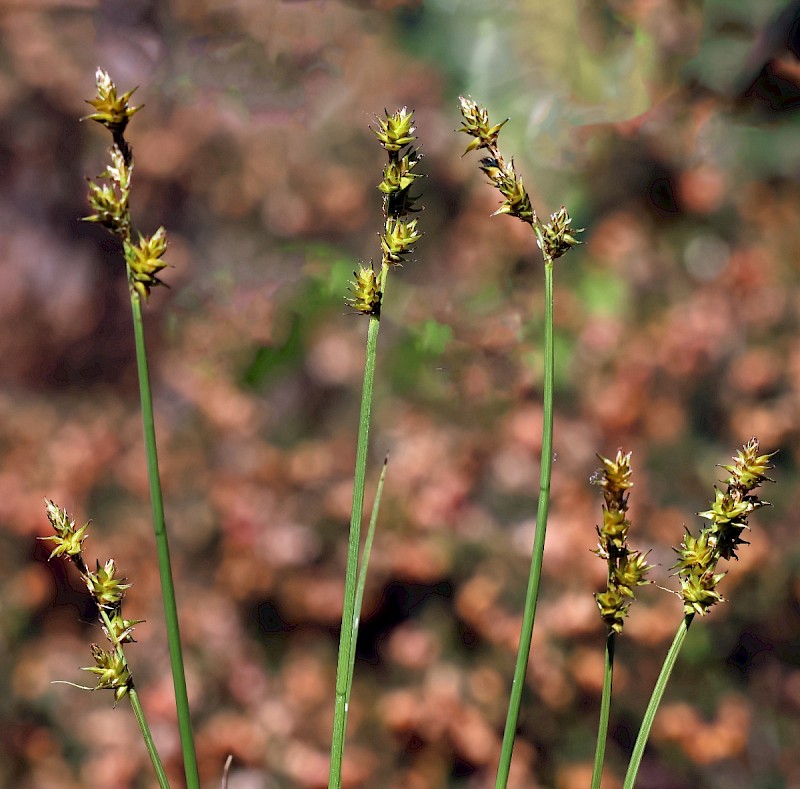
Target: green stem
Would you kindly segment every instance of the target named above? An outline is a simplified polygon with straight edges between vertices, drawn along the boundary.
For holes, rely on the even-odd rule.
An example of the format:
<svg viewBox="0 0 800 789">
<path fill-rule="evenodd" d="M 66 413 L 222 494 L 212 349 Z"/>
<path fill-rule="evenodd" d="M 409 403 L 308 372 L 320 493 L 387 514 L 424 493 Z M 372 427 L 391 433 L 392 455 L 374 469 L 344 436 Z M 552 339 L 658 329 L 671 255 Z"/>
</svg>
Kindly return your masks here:
<svg viewBox="0 0 800 789">
<path fill-rule="evenodd" d="M 190 716 L 175 594 L 164 514 L 163 499 L 158 465 L 151 390 L 142 318 L 141 298 L 133 292 L 131 297 L 138 372 L 144 429 L 144 436 L 159 570 L 169 650 L 187 789 L 199 789 L 200 784 Z"/>
<path fill-rule="evenodd" d="M 380 475 L 364 545 L 360 560 L 354 613 L 351 658 L 348 681 L 348 688 L 345 704 L 349 704 L 354 668 L 358 631 L 360 623 L 362 606 L 367 574 L 380 506 L 387 469 L 388 461 L 387 455 Z"/>
<path fill-rule="evenodd" d="M 622 789 L 633 789 L 637 774 L 655 716 L 665 690 L 668 681 L 694 616 L 694 614 L 687 614 L 679 627 L 665 659 L 643 719 L 633 750 Z"/>
<path fill-rule="evenodd" d="M 607 738 L 613 677 L 613 667 L 616 635 L 613 630 L 608 633 L 606 644 L 604 674 L 597 738 L 595 758 L 591 789 L 600 789 Z"/>
<path fill-rule="evenodd" d="M 342 619 L 337 666 L 336 689 L 329 780 L 329 789 L 339 789 L 341 785 L 341 775 L 349 699 L 350 667 L 354 659 L 355 644 L 353 634 L 355 614 L 361 526 L 363 510 L 367 455 L 376 355 L 377 341 L 380 325 L 379 316 L 370 318 L 367 338 L 365 366 L 357 443 L 352 506 L 348 546 Z M 383 267 L 381 285 L 384 295 L 388 268 Z"/>
<path fill-rule="evenodd" d="M 518 651 L 496 780 L 496 789 L 504 789 L 507 785 L 525 678 L 528 663 L 540 581 L 549 503 L 551 473 L 552 468 L 554 353 L 553 328 L 553 261 L 545 258 L 545 302 L 543 412 L 540 483 L 536 527 Z"/>
<path fill-rule="evenodd" d="M 127 695 L 129 699 L 146 747 L 155 771 L 159 785 L 163 789 L 169 789 L 169 784 L 166 774 L 144 714 L 140 699 L 131 679 Z M 108 634 L 112 634 L 114 630 L 107 612 L 100 606 L 99 613 Z M 121 659 L 126 668 L 128 668 L 127 660 L 121 644 L 114 641 L 113 646 L 117 654 Z"/>
<path fill-rule="evenodd" d="M 159 756 L 149 728 L 145 718 L 143 709 L 135 687 L 129 687 L 128 695 L 133 711 L 141 731 L 145 745 L 150 756 L 157 778 L 160 789 L 171 789 L 162 763 Z"/>
</svg>

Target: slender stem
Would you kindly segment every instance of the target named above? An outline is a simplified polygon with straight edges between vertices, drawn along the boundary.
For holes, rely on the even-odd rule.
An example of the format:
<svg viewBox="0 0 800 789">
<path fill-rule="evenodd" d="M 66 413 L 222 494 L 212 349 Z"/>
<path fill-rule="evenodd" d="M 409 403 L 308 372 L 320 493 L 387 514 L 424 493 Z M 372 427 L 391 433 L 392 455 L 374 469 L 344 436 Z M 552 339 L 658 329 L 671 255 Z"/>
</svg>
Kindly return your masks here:
<svg viewBox="0 0 800 789">
<path fill-rule="evenodd" d="M 187 789 L 199 789 L 200 784 L 190 716 L 175 594 L 164 514 L 163 499 L 158 465 L 151 390 L 142 318 L 141 300 L 135 292 L 131 297 L 138 372 L 144 429 L 144 436 L 159 570 L 169 650 Z"/>
<path fill-rule="evenodd" d="M 496 781 L 496 789 L 503 789 L 507 785 L 532 637 L 533 627 L 538 597 L 549 505 L 550 485 L 552 467 L 554 352 L 553 329 L 553 261 L 545 258 L 545 302 L 543 412 L 540 483 L 536 527 L 518 651 Z"/>
<path fill-rule="evenodd" d="M 600 789 L 607 738 L 613 677 L 613 668 L 616 634 L 612 629 L 608 634 L 606 642 L 604 676 L 601 701 L 600 716 L 598 727 L 596 750 L 591 789 Z"/>
<path fill-rule="evenodd" d="M 354 642 L 353 631 L 355 616 L 360 537 L 364 498 L 367 453 L 378 333 L 380 326 L 379 316 L 370 317 L 366 346 L 366 355 L 358 433 L 352 506 L 345 580 L 345 588 L 337 667 L 336 688 L 329 780 L 329 789 L 339 789 L 341 785 L 341 775 L 349 699 L 350 667 L 354 659 Z M 388 267 L 384 267 L 382 273 L 382 289 L 385 294 Z"/>
<path fill-rule="evenodd" d="M 160 789 L 170 789 L 170 787 L 165 770 L 159 756 L 149 728 L 145 718 L 143 709 L 135 687 L 129 687 L 128 695 L 133 711 L 141 731 L 145 745 L 150 756 L 157 778 Z"/>
<path fill-rule="evenodd" d="M 348 681 L 348 687 L 345 705 L 349 704 L 354 668 L 358 632 L 360 623 L 362 606 L 367 574 L 380 506 L 388 463 L 388 455 L 384 463 L 379 479 L 367 533 L 360 561 L 354 612 L 351 658 Z"/>
<path fill-rule="evenodd" d="M 150 757 L 161 789 L 169 789 L 169 784 L 166 774 L 144 714 L 140 699 L 131 678 L 127 695 L 140 728 L 146 748 Z M 108 614 L 104 608 L 99 607 L 100 617 L 110 638 L 114 630 Z M 126 668 L 128 668 L 127 660 L 122 645 L 117 641 L 113 641 L 113 648 L 122 661 Z"/>
<path fill-rule="evenodd" d="M 668 681 L 694 616 L 694 614 L 687 614 L 679 627 L 665 659 L 643 719 L 634 747 L 623 784 L 623 789 L 633 789 L 637 774 L 655 716 L 665 690 Z"/>
</svg>

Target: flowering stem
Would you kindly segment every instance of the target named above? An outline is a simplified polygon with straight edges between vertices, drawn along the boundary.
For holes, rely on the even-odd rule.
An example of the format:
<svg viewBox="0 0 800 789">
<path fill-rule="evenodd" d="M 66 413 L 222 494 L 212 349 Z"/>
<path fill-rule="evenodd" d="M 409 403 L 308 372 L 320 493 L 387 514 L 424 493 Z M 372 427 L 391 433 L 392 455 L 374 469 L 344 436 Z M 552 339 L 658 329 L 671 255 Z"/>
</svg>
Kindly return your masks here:
<svg viewBox="0 0 800 789">
<path fill-rule="evenodd" d="M 130 700 L 131 705 L 138 724 L 161 789 L 169 789 L 169 783 L 149 727 L 146 720 L 141 702 L 131 680 L 126 694 Z M 112 634 L 115 630 L 105 609 L 100 607 L 99 612 L 107 633 Z M 116 640 L 113 644 L 115 651 L 127 669 L 127 661 L 121 644 Z"/>
<path fill-rule="evenodd" d="M 601 700 L 600 716 L 598 727 L 596 750 L 591 789 L 600 789 L 607 737 L 610 709 L 610 702 L 612 690 L 614 653 L 615 649 L 616 633 L 611 629 L 607 635 L 605 655 L 604 676 Z"/>
<path fill-rule="evenodd" d="M 150 381 L 142 318 L 141 297 L 135 292 L 131 292 L 131 300 L 146 454 L 157 552 L 162 594 L 180 737 L 183 755 L 187 789 L 199 789 L 200 784 L 190 716 L 175 594 L 164 514 L 163 499 L 158 464 Z"/>
<path fill-rule="evenodd" d="M 664 662 L 645 713 L 634 747 L 623 784 L 623 789 L 633 789 L 638 771 L 656 713 L 664 693 L 668 681 L 695 614 L 687 614 L 681 622 Z"/>
<path fill-rule="evenodd" d="M 336 690 L 329 779 L 329 789 L 339 789 L 341 782 L 342 763 L 347 720 L 350 680 L 355 650 L 354 628 L 357 590 L 357 574 L 359 559 L 360 537 L 364 497 L 367 453 L 378 335 L 381 321 L 374 315 L 369 322 L 357 444 L 352 506 L 348 545 L 343 609 L 337 667 Z M 383 285 L 385 286 L 385 268 Z"/>
<path fill-rule="evenodd" d="M 170 789 L 170 785 L 145 718 L 142 706 L 135 687 L 129 687 L 128 695 L 134 714 L 138 723 L 159 784 L 160 789 Z"/>
<path fill-rule="evenodd" d="M 549 505 L 551 473 L 552 469 L 554 353 L 553 326 L 553 260 L 545 257 L 544 267 L 545 275 L 544 375 L 543 388 L 543 424 L 542 431 L 540 484 L 536 527 L 518 651 L 496 780 L 496 789 L 504 789 L 507 785 L 532 637 L 533 627 L 538 597 Z"/>
</svg>

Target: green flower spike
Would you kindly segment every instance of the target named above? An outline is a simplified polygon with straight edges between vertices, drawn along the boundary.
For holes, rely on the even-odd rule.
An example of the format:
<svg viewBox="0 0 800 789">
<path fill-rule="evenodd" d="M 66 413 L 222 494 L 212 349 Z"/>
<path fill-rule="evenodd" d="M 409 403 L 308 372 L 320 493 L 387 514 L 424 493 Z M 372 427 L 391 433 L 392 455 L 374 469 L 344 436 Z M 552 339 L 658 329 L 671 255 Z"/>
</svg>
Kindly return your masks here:
<svg viewBox="0 0 800 789">
<path fill-rule="evenodd" d="M 137 88 L 136 87 L 118 97 L 116 87 L 108 73 L 99 68 L 96 72 L 96 81 L 97 95 L 95 99 L 85 101 L 95 108 L 94 112 L 84 118 L 94 120 L 109 129 L 115 137 L 122 135 L 130 117 L 142 107 L 128 107 L 128 101 Z"/>
<path fill-rule="evenodd" d="M 48 520 L 56 533 L 54 536 L 38 537 L 39 540 L 55 542 L 55 547 L 48 558 L 49 561 L 55 557 L 65 556 L 71 559 L 80 561 L 80 557 L 82 550 L 82 542 L 87 538 L 86 531 L 89 525 L 88 521 L 81 529 L 76 529 L 74 520 L 70 520 L 66 509 L 60 510 L 53 501 L 45 499 Z"/>
<path fill-rule="evenodd" d="M 109 559 L 102 568 L 97 561 L 97 568 L 95 572 L 90 571 L 85 576 L 85 582 L 90 593 L 99 606 L 103 608 L 112 609 L 117 607 L 124 596 L 124 591 L 132 585 L 123 583 L 124 579 L 118 579 L 114 577 L 117 571 L 114 559 Z"/>
<path fill-rule="evenodd" d="M 619 449 L 614 460 L 599 456 L 604 466 L 592 476 L 592 482 L 602 488 L 604 499 L 602 526 L 597 527 L 598 545 L 594 552 L 607 562 L 608 570 L 607 591 L 595 594 L 595 599 L 602 618 L 611 631 L 618 634 L 622 632 L 624 620 L 635 597 L 634 590 L 637 586 L 649 583 L 645 577 L 651 566 L 646 563 L 646 554 L 630 550 L 627 541 L 630 524 L 626 517 L 629 490 L 632 486 L 631 452 L 624 454 Z"/>
<path fill-rule="evenodd" d="M 83 219 L 85 221 L 99 223 L 121 238 L 128 238 L 130 234 L 130 215 L 129 202 L 131 177 L 133 165 L 126 163 L 124 156 L 118 145 L 114 145 L 111 150 L 112 163 L 98 178 L 107 179 L 108 183 L 99 184 L 89 180 L 89 205 L 95 213 Z"/>
<path fill-rule="evenodd" d="M 390 216 L 386 221 L 385 231 L 381 238 L 381 243 L 384 263 L 391 265 L 401 265 L 410 252 L 413 245 L 423 235 L 417 231 L 417 220 L 412 220 L 408 222 Z"/>
<path fill-rule="evenodd" d="M 378 278 L 371 266 L 367 268 L 361 266 L 358 272 L 353 272 L 355 280 L 350 283 L 352 296 L 346 300 L 348 305 L 360 313 L 373 316 L 379 316 L 382 296 L 379 286 Z"/>
<path fill-rule="evenodd" d="M 424 176 L 412 172 L 414 168 L 422 158 L 413 151 L 398 160 L 392 160 L 388 162 L 384 170 L 383 178 L 378 188 L 382 193 L 389 195 L 406 190 L 412 185 L 415 180 Z"/>
<path fill-rule="evenodd" d="M 570 229 L 572 218 L 563 205 L 557 213 L 552 214 L 550 223 L 537 228 L 538 245 L 547 259 L 554 260 L 562 256 L 573 247 L 582 243 L 574 237 L 573 233 L 583 232 L 583 228 Z"/>
<path fill-rule="evenodd" d="M 715 590 L 717 584 L 724 577 L 725 573 L 715 574 L 709 570 L 703 571 L 698 568 L 692 568 L 688 575 L 684 575 L 681 579 L 681 595 L 684 601 L 684 612 L 689 615 L 694 613 L 704 616 L 712 606 L 719 602 L 724 602 L 724 598 Z"/>
<path fill-rule="evenodd" d="M 714 546 L 709 543 L 710 532 L 704 531 L 696 538 L 685 528 L 685 535 L 680 549 L 674 549 L 680 554 L 680 558 L 675 567 L 688 571 L 697 567 L 704 568 L 709 566 L 713 560 L 713 556 Z"/>
<path fill-rule="evenodd" d="M 572 219 L 563 206 L 557 213 L 551 215 L 549 224 L 542 223 L 537 216 L 521 177 L 516 171 L 513 160 L 507 163 L 498 149 L 499 133 L 508 119 L 499 124 L 491 125 L 486 108 L 480 107 L 470 98 L 461 96 L 460 101 L 460 110 L 464 119 L 459 131 L 474 137 L 464 153 L 479 149 L 486 149 L 489 155 L 480 160 L 479 166 L 505 199 L 493 215 L 506 214 L 513 216 L 532 226 L 546 263 L 557 259 L 579 243 L 574 235 L 583 229 L 570 229 Z"/>
<path fill-rule="evenodd" d="M 413 125 L 413 112 L 408 111 L 407 106 L 390 115 L 387 110 L 384 110 L 386 118 L 385 120 L 375 117 L 378 122 L 378 128 L 372 130 L 386 151 L 392 153 L 399 152 L 402 148 L 411 143 L 417 138 L 413 135 L 417 128 Z"/>
<path fill-rule="evenodd" d="M 96 644 L 92 644 L 91 651 L 96 665 L 80 669 L 95 674 L 99 679 L 94 689 L 114 689 L 115 703 L 119 702 L 129 692 L 131 681 L 130 672 L 123 658 L 117 652 L 108 652 L 102 649 Z"/>
<path fill-rule="evenodd" d="M 498 189 L 505 199 L 501 207 L 494 212 L 493 216 L 504 214 L 514 216 L 531 225 L 537 220 L 529 197 L 521 178 L 515 171 L 513 160 L 507 165 L 501 160 L 488 157 L 481 160 L 480 167 L 487 175 L 494 186 Z"/>
<path fill-rule="evenodd" d="M 460 96 L 459 100 L 461 113 L 464 119 L 461 128 L 457 130 L 475 138 L 467 147 L 463 155 L 480 148 L 487 148 L 491 150 L 496 148 L 500 130 L 508 122 L 508 118 L 496 125 L 490 125 L 487 109 L 479 106 L 469 97 Z"/>
<path fill-rule="evenodd" d="M 766 481 L 775 482 L 765 474 L 772 466 L 768 460 L 777 453 L 772 453 L 758 456 L 759 444 L 757 438 L 751 438 L 749 442 L 743 446 L 742 450 L 738 450 L 733 464 L 721 466 L 732 476 L 727 480 L 727 485 L 735 485 L 744 491 L 748 492 Z"/>
<path fill-rule="evenodd" d="M 772 481 L 765 474 L 772 467 L 769 461 L 773 454 L 759 455 L 759 441 L 753 437 L 737 454 L 732 465 L 722 466 L 729 474 L 724 491 L 716 488 L 711 508 L 698 514 L 709 521 L 698 537 L 693 537 L 687 530 L 680 548 L 676 549 L 679 559 L 672 569 L 676 569 L 681 585 L 680 594 L 684 602 L 684 613 L 704 616 L 712 606 L 724 599 L 715 589 L 726 573 L 715 573 L 719 559 L 736 559 L 739 546 L 747 544 L 740 536 L 748 527 L 748 518 L 751 513 L 767 504 L 751 492 L 764 481 Z"/>
<path fill-rule="evenodd" d="M 110 642 L 116 645 L 135 642 L 132 636 L 133 629 L 136 625 L 146 620 L 127 620 L 123 618 L 119 609 L 115 609 L 113 615 L 109 617 L 110 628 L 103 624 L 102 627 L 103 631 Z"/>
<path fill-rule="evenodd" d="M 157 278 L 157 274 L 169 264 L 161 259 L 167 247 L 166 230 L 161 226 L 151 237 L 147 238 L 139 234 L 139 242 L 136 246 L 126 240 L 123 245 L 129 276 L 129 282 L 133 291 L 146 300 L 153 286 L 166 284 Z"/>
</svg>

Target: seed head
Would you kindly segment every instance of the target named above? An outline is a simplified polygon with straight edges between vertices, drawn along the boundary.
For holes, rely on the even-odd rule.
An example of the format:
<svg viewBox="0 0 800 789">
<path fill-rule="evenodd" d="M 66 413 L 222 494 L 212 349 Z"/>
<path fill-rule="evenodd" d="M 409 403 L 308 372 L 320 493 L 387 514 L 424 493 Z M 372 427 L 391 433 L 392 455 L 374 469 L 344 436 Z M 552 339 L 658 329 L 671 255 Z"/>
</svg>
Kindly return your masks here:
<svg viewBox="0 0 800 789">
<path fill-rule="evenodd" d="M 137 87 L 119 96 L 115 85 L 107 72 L 99 68 L 96 72 L 96 85 L 97 93 L 96 98 L 85 102 L 96 108 L 94 112 L 84 118 L 97 121 L 107 128 L 116 136 L 123 133 L 130 117 L 142 107 L 129 107 L 128 102 Z"/>
<path fill-rule="evenodd" d="M 137 246 L 126 240 L 123 245 L 125 257 L 128 268 L 130 287 L 140 296 L 146 300 L 153 286 L 165 284 L 158 278 L 157 274 L 168 265 L 162 258 L 167 246 L 166 231 L 161 227 L 150 237 L 145 237 L 139 234 L 139 242 Z"/>
<path fill-rule="evenodd" d="M 379 288 L 378 278 L 370 265 L 369 269 L 361 265 L 358 272 L 354 272 L 355 279 L 351 283 L 350 291 L 352 295 L 347 301 L 348 305 L 360 313 L 372 316 L 379 316 L 382 295 Z"/>
</svg>

